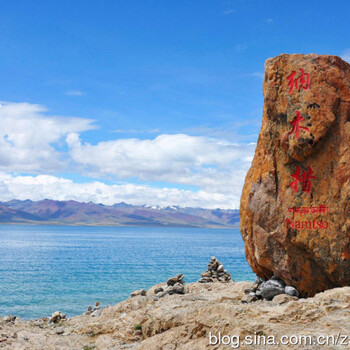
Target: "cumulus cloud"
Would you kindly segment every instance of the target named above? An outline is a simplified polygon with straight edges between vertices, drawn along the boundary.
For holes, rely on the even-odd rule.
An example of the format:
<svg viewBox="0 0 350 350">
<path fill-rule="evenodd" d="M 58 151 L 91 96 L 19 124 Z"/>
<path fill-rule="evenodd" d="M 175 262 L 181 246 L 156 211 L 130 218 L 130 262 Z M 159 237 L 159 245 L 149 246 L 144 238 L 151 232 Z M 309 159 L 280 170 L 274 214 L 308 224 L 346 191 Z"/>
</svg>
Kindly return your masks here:
<svg viewBox="0 0 350 350">
<path fill-rule="evenodd" d="M 47 109 L 41 105 L 25 103 L 0 103 L 0 170 L 14 171 L 39 172 L 49 172 L 64 168 L 64 164 L 62 159 L 63 154 L 57 150 L 55 146 L 69 134 L 73 132 L 81 132 L 93 128 L 92 124 L 93 120 L 71 117 L 49 116 L 45 115 Z"/>
<path fill-rule="evenodd" d="M 250 165 L 256 144 L 241 145 L 214 138 L 178 134 L 172 135 L 164 134 L 152 139 L 143 140 L 137 139 L 120 139 L 98 143 L 94 145 L 82 142 L 77 133 L 71 133 L 67 137 L 71 158 L 84 169 L 87 176 L 101 177 L 114 175 L 118 179 L 125 179 L 136 178 L 140 180 L 151 182 L 164 182 L 168 183 L 195 186 L 199 191 L 191 193 L 206 199 L 206 206 L 211 200 L 214 207 L 220 202 L 222 207 L 231 203 L 230 208 L 239 206 L 238 205 L 245 175 Z"/>
<path fill-rule="evenodd" d="M 130 138 L 99 142 L 95 144 L 84 142 L 81 132 L 93 128 L 93 121 L 88 119 L 45 115 L 47 111 L 43 106 L 26 103 L 3 103 L 0 108 L 0 197 L 3 201 L 15 198 L 36 200 L 47 198 L 61 200 L 72 199 L 80 201 L 92 201 L 108 204 L 123 201 L 133 204 L 146 204 L 195 206 L 211 208 L 237 208 L 245 175 L 250 165 L 255 149 L 255 144 L 240 144 L 226 141 L 219 137 L 193 136 L 186 134 L 163 134 L 151 139 Z M 97 179 L 87 183 L 78 183 L 71 180 L 51 175 L 64 170 L 68 170 L 78 176 L 82 175 Z M 119 183 L 118 185 L 108 185 L 103 182 L 108 179 Z M 29 174 L 31 176 L 15 176 L 14 173 Z M 119 184 L 123 181 L 127 184 Z"/>
<path fill-rule="evenodd" d="M 171 135 L 167 134 L 160 135 L 153 139 L 140 140 L 135 138 L 127 139 L 120 139 L 98 143 L 94 145 L 87 143 L 82 143 L 77 133 L 71 133 L 67 137 L 71 157 L 75 162 L 84 166 L 97 176 L 102 175 L 115 175 L 119 178 L 136 177 L 143 180 L 154 181 L 163 181 L 187 184 L 196 184 L 189 178 L 193 176 L 197 178 L 201 173 L 210 174 L 219 169 L 228 169 L 240 167 L 251 162 L 255 144 L 245 145 L 230 143 L 220 139 L 182 134 Z"/>
<path fill-rule="evenodd" d="M 91 201 L 104 204 L 109 205 L 123 201 L 131 204 L 138 205 L 148 204 L 165 206 L 174 205 L 209 208 L 238 208 L 239 202 L 239 198 L 230 193 L 222 194 L 213 192 L 184 190 L 175 188 L 156 188 L 146 185 L 129 184 L 115 185 L 110 185 L 97 181 L 86 183 L 76 183 L 71 180 L 57 177 L 50 175 L 24 176 L 15 176 L 4 173 L 0 173 L 0 201 L 6 201 L 15 198 L 22 200 L 28 199 L 35 200 L 41 200 L 47 198 L 58 200 L 74 200 L 87 202 Z"/>
</svg>

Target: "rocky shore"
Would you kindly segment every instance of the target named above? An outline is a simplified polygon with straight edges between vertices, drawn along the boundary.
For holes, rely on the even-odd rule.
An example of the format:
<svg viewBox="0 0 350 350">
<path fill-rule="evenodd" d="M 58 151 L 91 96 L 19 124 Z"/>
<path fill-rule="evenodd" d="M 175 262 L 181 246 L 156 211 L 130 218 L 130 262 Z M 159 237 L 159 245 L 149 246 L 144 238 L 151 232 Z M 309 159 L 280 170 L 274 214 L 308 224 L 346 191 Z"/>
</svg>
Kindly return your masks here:
<svg viewBox="0 0 350 350">
<path fill-rule="evenodd" d="M 244 299 L 254 289 L 258 290 L 256 283 L 248 282 L 224 282 L 180 284 L 183 275 L 177 275 L 172 286 L 166 282 L 152 287 L 147 291 L 139 293 L 116 305 L 104 307 L 97 303 L 84 314 L 76 317 L 68 318 L 60 312 L 55 312 L 51 317 L 28 321 L 8 316 L 0 319 L 0 349 L 61 349 L 78 350 L 101 349 L 176 350 L 233 349 L 233 345 L 209 345 L 209 337 L 226 335 L 244 337 L 248 335 L 259 337 L 275 336 L 278 340 L 281 336 L 300 335 L 327 336 L 350 335 L 350 287 L 331 289 L 306 299 L 299 299 L 295 296 L 284 293 L 274 296 L 272 300 L 258 299 L 253 302 L 245 303 Z M 240 349 L 290 349 L 290 346 L 272 345 L 240 345 Z M 302 344 L 291 347 L 294 349 L 329 349 L 348 348 L 345 346 L 328 346 L 312 345 L 306 346 Z M 184 288 L 180 294 L 166 292 L 178 284 Z M 160 298 L 158 293 L 165 293 Z"/>
</svg>

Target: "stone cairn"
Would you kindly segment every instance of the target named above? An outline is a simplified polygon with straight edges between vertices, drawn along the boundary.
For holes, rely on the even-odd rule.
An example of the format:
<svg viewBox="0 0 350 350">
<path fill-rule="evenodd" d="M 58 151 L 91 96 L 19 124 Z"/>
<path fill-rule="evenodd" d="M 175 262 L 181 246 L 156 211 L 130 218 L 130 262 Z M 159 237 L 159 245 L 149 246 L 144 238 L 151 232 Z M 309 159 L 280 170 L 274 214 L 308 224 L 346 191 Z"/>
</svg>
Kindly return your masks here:
<svg viewBox="0 0 350 350">
<path fill-rule="evenodd" d="M 231 276 L 224 268 L 223 264 L 220 263 L 215 256 L 213 256 L 210 261 L 208 265 L 208 270 L 200 275 L 203 276 L 200 278 L 198 282 L 201 283 L 207 283 L 218 282 L 227 283 L 231 281 L 232 281 Z"/>
<path fill-rule="evenodd" d="M 255 282 L 251 288 L 248 288 L 244 291 L 246 295 L 242 298 L 242 303 L 247 303 L 252 302 L 263 299 L 268 300 L 272 300 L 275 296 L 283 294 L 287 295 L 291 297 L 290 300 L 299 298 L 299 291 L 292 286 L 287 286 L 281 279 L 276 276 L 272 276 L 268 281 L 263 281 L 258 277 Z"/>
<path fill-rule="evenodd" d="M 179 274 L 174 277 L 168 279 L 166 288 L 160 287 L 155 289 L 154 291 L 155 295 L 154 300 L 158 300 L 163 297 L 167 294 L 169 295 L 178 294 L 185 294 L 184 283 L 185 283 L 183 274 Z"/>
<path fill-rule="evenodd" d="M 85 313 L 85 315 L 89 315 L 93 317 L 96 316 L 100 316 L 101 312 L 101 305 L 99 301 L 96 301 L 94 307 L 90 306 L 92 305 L 88 306 L 88 307 Z"/>
<path fill-rule="evenodd" d="M 49 319 L 49 323 L 59 323 L 66 320 L 66 315 L 60 312 L 61 311 L 57 311 L 53 313 Z"/>
</svg>

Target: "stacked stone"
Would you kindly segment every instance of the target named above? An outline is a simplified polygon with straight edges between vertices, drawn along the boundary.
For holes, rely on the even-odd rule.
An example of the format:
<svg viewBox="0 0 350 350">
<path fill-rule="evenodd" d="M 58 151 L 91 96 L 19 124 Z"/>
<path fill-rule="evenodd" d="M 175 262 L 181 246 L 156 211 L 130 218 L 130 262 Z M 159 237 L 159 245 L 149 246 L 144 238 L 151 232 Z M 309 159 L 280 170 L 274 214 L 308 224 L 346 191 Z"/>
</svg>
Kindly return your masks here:
<svg viewBox="0 0 350 350">
<path fill-rule="evenodd" d="M 49 323 L 58 323 L 66 320 L 66 315 L 58 311 L 57 311 L 53 313 L 49 319 Z"/>
<path fill-rule="evenodd" d="M 184 294 L 184 283 L 185 283 L 183 274 L 179 274 L 176 276 L 168 279 L 167 284 L 166 293 L 170 295 L 175 294 Z"/>
<path fill-rule="evenodd" d="M 276 276 L 272 276 L 269 280 L 263 282 L 259 277 L 257 279 L 251 288 L 246 289 L 245 292 L 246 296 L 242 300 L 243 303 L 246 303 L 256 301 L 260 299 L 271 300 L 278 295 L 285 294 L 294 297 L 298 298 L 299 294 L 298 290 L 292 286 L 287 286 L 281 279 Z"/>
<path fill-rule="evenodd" d="M 168 279 L 166 288 L 160 287 L 154 290 L 155 294 L 154 300 L 158 300 L 163 297 L 167 294 L 169 295 L 178 294 L 185 294 L 185 292 L 184 283 L 185 283 L 183 274 L 179 274 L 174 277 Z"/>
<path fill-rule="evenodd" d="M 225 282 L 227 283 L 231 281 L 231 275 L 225 270 L 223 265 L 219 262 L 215 256 L 213 256 L 210 261 L 208 265 L 208 270 L 200 275 L 202 276 L 198 282 L 201 283 L 205 283 L 220 282 L 224 283 Z"/>
<path fill-rule="evenodd" d="M 85 315 L 90 315 L 94 317 L 95 316 L 100 316 L 101 312 L 100 306 L 100 302 L 96 300 L 95 305 L 93 309 L 92 306 L 88 306 L 87 311 L 86 309 Z"/>
</svg>

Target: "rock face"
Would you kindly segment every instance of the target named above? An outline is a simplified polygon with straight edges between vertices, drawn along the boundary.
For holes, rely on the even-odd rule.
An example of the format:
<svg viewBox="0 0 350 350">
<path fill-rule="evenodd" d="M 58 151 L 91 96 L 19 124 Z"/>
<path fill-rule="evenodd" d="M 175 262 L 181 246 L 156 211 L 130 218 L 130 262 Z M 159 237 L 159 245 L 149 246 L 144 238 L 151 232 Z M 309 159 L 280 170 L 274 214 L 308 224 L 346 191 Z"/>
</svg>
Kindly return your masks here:
<svg viewBox="0 0 350 350">
<path fill-rule="evenodd" d="M 241 219 L 241 231 L 245 244 L 246 257 L 254 272 L 265 281 L 275 274 L 286 283 L 298 289 L 302 296 L 312 296 L 318 292 L 335 287 L 350 285 L 350 128 L 350 65 L 336 56 L 302 55 L 283 55 L 267 60 L 265 66 L 263 120 L 255 155 L 250 169 L 247 174 L 242 194 L 240 211 Z"/>
</svg>

